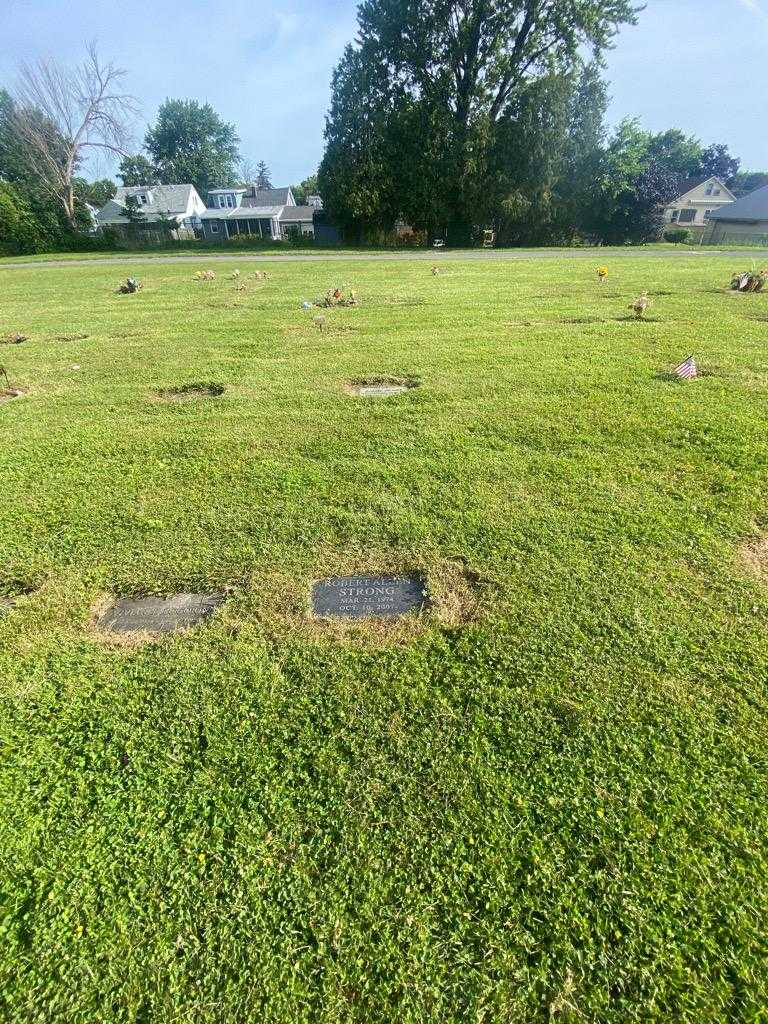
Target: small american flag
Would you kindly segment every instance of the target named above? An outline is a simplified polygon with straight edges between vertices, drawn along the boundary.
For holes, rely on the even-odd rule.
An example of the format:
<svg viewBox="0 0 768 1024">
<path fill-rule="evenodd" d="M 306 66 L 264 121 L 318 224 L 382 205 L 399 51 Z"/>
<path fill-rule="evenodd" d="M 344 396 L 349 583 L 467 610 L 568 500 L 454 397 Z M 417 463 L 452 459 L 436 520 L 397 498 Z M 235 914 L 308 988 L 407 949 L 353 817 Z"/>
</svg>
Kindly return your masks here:
<svg viewBox="0 0 768 1024">
<path fill-rule="evenodd" d="M 698 375 L 697 366 L 693 354 L 674 369 L 674 372 L 677 377 L 684 380 L 696 379 Z"/>
</svg>

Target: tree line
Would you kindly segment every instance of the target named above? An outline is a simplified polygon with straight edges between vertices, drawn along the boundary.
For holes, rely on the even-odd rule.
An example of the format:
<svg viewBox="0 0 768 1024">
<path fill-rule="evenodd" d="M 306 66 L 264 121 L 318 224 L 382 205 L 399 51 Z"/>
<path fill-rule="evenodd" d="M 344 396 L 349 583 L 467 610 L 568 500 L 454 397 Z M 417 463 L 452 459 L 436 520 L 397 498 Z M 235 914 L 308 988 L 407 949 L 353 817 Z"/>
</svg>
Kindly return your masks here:
<svg viewBox="0 0 768 1024">
<path fill-rule="evenodd" d="M 192 183 L 204 200 L 210 188 L 254 183 L 260 188 L 272 188 L 271 172 L 264 160 L 254 164 L 241 157 L 236 126 L 223 120 L 210 104 L 186 99 L 168 99 L 160 106 L 155 123 L 146 130 L 142 152 L 132 151 L 132 127 L 138 115 L 138 104 L 124 89 L 125 70 L 101 60 L 94 45 L 78 67 L 66 68 L 51 60 L 21 66 L 18 86 L 12 91 L 0 88 L 0 251 L 15 253 L 63 250 L 105 244 L 92 238 L 93 221 L 89 206 L 98 210 L 116 193 L 116 182 L 109 177 L 88 182 L 81 172 L 88 161 L 103 154 L 120 160 L 117 177 L 124 186 Z M 298 203 L 316 190 L 318 180 L 314 174 L 293 188 Z M 129 210 L 130 217 L 141 218 Z"/>
<path fill-rule="evenodd" d="M 768 182 L 768 175 L 738 176 L 739 163 L 724 145 L 705 146 L 676 129 L 656 134 L 644 131 L 635 120 L 625 120 L 612 132 L 606 132 L 607 87 L 603 78 L 604 54 L 621 27 L 636 23 L 639 10 L 628 0 L 367 0 L 358 8 L 358 34 L 335 69 L 318 186 L 328 211 L 352 241 L 387 233 L 399 221 L 457 244 L 471 244 L 483 229 L 494 229 L 501 244 L 568 244 L 579 238 L 609 243 L 642 242 L 658 237 L 662 207 L 677 195 L 683 179 L 715 174 L 737 187 Z"/>
<path fill-rule="evenodd" d="M 605 125 L 608 98 L 603 55 L 622 26 L 638 19 L 631 0 L 365 0 L 358 9 L 359 33 L 335 69 L 320 170 L 293 188 L 298 204 L 317 191 L 348 242 L 385 238 L 399 221 L 455 244 L 471 244 L 484 229 L 494 229 L 501 244 L 568 244 L 580 240 L 636 244 L 659 236 L 661 208 L 679 193 L 683 180 L 716 174 L 740 196 L 768 182 L 768 174 L 739 172 L 739 161 L 721 144 L 704 145 L 677 129 L 652 134 L 630 119 L 609 132 Z M 116 192 L 114 179 L 86 180 L 81 171 L 97 155 L 119 159 L 118 179 L 125 186 L 192 182 L 204 200 L 209 188 L 255 183 L 260 189 L 273 186 L 268 165 L 243 160 L 237 130 L 208 104 L 191 99 L 166 99 L 137 152 L 131 138 L 139 107 L 124 85 L 126 70 L 102 61 L 92 45 L 80 66 L 65 69 L 51 60 L 22 68 L 14 91 L 0 89 L 0 250 L 26 252 L 83 247 L 93 225 L 87 204 L 98 209 Z"/>
</svg>

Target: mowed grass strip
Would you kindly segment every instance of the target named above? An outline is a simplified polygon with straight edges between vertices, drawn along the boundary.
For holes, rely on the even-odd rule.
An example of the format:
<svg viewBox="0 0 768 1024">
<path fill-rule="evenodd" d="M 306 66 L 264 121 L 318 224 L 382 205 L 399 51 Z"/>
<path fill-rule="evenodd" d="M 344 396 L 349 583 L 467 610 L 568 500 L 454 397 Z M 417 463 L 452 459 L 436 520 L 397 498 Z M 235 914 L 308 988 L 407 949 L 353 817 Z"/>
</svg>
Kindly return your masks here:
<svg viewBox="0 0 768 1024">
<path fill-rule="evenodd" d="M 194 266 L 148 264 L 129 268 L 145 285 L 138 295 L 115 295 L 124 267 L 0 271 L 0 333 L 23 332 L 29 340 L 0 350 L 10 380 L 27 394 L 0 406 L 0 595 L 21 598 L 0 613 L 2 849 L 0 999 L 3 1019 L 16 1022 L 418 1022 L 762 1022 L 768 1002 L 766 745 L 768 589 L 750 565 L 768 523 L 768 297 L 728 294 L 732 260 L 706 256 L 696 261 L 622 258 L 602 287 L 587 262 L 449 263 L 436 278 L 424 263 L 283 264 L 239 292 L 219 262 L 215 282 L 193 282 Z M 311 583 L 332 573 L 411 570 L 472 586 L 472 612 L 452 625 L 428 615 L 403 631 L 317 628 L 308 610 Z M 228 602 L 195 630 L 131 648 L 106 644 L 92 627 L 93 609 L 110 596 L 211 591 L 227 587 Z M 322 333 L 300 303 L 336 286 L 356 289 L 360 308 L 327 310 Z M 418 380 L 420 386 L 387 400 L 350 397 L 349 382 L 388 377 Z M 205 381 L 225 390 L 216 398 L 159 402 L 157 393 Z M 706 375 L 686 384 L 664 375 L 691 352 Z M 645 289 L 655 298 L 646 323 L 635 323 L 627 305 Z"/>
</svg>

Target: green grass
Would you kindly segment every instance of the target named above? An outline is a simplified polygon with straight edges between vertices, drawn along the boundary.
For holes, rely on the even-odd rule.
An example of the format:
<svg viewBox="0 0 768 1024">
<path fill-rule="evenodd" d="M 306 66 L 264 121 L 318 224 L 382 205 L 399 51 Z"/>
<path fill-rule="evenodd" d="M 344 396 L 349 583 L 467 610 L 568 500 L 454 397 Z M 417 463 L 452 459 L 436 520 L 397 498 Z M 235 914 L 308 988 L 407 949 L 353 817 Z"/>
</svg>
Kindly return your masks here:
<svg viewBox="0 0 768 1024">
<path fill-rule="evenodd" d="M 766 729 L 768 662 L 768 591 L 740 562 L 739 549 L 768 523 L 768 297 L 726 293 L 733 260 L 707 256 L 695 261 L 621 259 L 602 288 L 584 262 L 450 263 L 437 278 L 422 264 L 284 264 L 240 295 L 219 266 L 215 284 L 194 284 L 189 266 L 141 265 L 142 293 L 114 295 L 122 267 L 0 271 L 0 334 L 20 330 L 29 341 L 0 348 L 0 362 L 27 395 L 0 405 L 0 593 L 31 592 L 0 619 L 2 850 L 0 1017 L 7 1022 L 242 1024 L 488 1022 L 764 1022 L 768 1019 Z M 424 570 L 436 594 L 460 597 L 464 615 L 441 608 L 396 630 L 323 628 L 307 616 L 308 587 L 321 575 L 364 568 Z M 207 625 L 151 645 L 115 648 L 95 635 L 89 618 L 104 595 L 207 589 L 231 586 L 230 600 Z M 386 401 L 351 399 L 342 388 L 348 380 L 386 374 L 418 378 L 422 386 Z M 329 311 L 322 335 L 299 303 L 337 284 L 355 287 L 361 307 Z M 220 399 L 161 403 L 156 391 L 201 381 L 225 385 Z M 686 385 L 662 375 L 692 351 L 708 375 Z M 645 288 L 657 294 L 649 323 L 627 321 L 629 300 Z"/>
<path fill-rule="evenodd" d="M 229 258 L 236 262 L 239 256 L 257 256 L 312 255 L 356 256 L 386 252 L 408 255 L 430 255 L 431 249 L 411 249 L 380 246 L 366 246 L 354 247 L 310 245 L 298 246 L 279 243 L 257 245 L 250 248 L 243 246 L 230 246 L 199 242 L 186 243 L 182 242 L 169 246 L 145 247 L 141 249 L 123 249 L 83 252 L 55 252 L 16 256 L 0 255 L 0 266 L 26 263 L 118 259 L 141 259 L 146 260 L 169 255 L 185 257 L 215 256 Z M 658 242 L 631 249 L 626 246 L 602 247 L 575 246 L 570 248 L 540 246 L 535 249 L 523 247 L 510 248 L 498 247 L 495 252 L 534 252 L 538 250 L 575 255 L 592 255 L 597 259 L 618 255 L 627 256 L 639 251 L 664 249 L 674 251 L 683 251 L 700 248 L 699 244 Z M 736 249 L 765 256 L 765 247 L 724 244 L 703 249 L 709 254 Z M 454 253 L 461 250 L 446 248 L 435 252 L 437 257 L 442 253 Z"/>
</svg>

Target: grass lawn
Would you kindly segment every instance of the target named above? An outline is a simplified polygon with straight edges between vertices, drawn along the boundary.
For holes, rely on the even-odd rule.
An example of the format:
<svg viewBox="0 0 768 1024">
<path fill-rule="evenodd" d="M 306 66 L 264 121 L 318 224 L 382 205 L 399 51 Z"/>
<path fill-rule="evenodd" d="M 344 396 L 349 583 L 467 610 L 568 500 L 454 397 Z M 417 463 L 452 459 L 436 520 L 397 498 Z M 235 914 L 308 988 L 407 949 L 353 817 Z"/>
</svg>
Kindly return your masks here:
<svg viewBox="0 0 768 1024">
<path fill-rule="evenodd" d="M 156 246 L 140 249 L 122 249 L 87 252 L 63 252 L 41 253 L 19 256 L 0 255 L 0 266 L 26 263 L 122 259 L 152 259 L 165 256 L 202 257 L 210 256 L 227 258 L 236 263 L 239 256 L 261 256 L 268 260 L 270 256 L 324 255 L 356 257 L 387 254 L 435 259 L 462 251 L 449 248 L 437 250 L 423 248 L 412 250 L 382 246 L 366 246 L 350 247 L 314 245 L 298 246 L 283 244 L 231 247 L 197 241 L 192 243 L 178 243 L 166 247 Z M 580 247 L 537 247 L 533 249 L 522 247 L 497 247 L 487 255 L 509 253 L 561 252 L 573 257 L 584 256 L 600 262 L 615 255 L 624 257 L 632 255 L 633 251 L 666 250 L 682 253 L 694 250 L 716 255 L 719 251 L 743 250 L 754 255 L 758 263 L 768 255 L 765 247 L 730 244 L 702 249 L 694 244 L 677 244 L 658 242 L 644 245 L 634 250 L 628 246 Z M 476 257 L 485 251 L 476 248 L 471 251 Z"/>
<path fill-rule="evenodd" d="M 0 403 L 0 594 L 26 594 L 0 617 L 1 754 L 0 1019 L 27 1024 L 214 1024 L 748 1022 L 768 1021 L 767 591 L 758 542 L 768 524 L 768 296 L 727 293 L 733 260 L 706 255 L 695 260 L 622 258 L 603 287 L 584 261 L 450 262 L 436 278 L 423 263 L 280 264 L 239 293 L 219 263 L 215 283 L 197 284 L 184 264 L 131 267 L 146 287 L 134 296 L 115 295 L 123 267 L 0 271 L 0 334 L 24 332 L 24 344 L 0 346 L 0 362 L 25 396 Z M 310 587 L 319 577 L 364 571 L 425 572 L 434 601 L 429 612 L 388 625 L 314 622 L 307 609 Z M 231 587 L 227 601 L 206 624 L 154 643 L 110 644 L 92 626 L 92 615 L 110 596 L 211 590 Z M 352 399 L 344 383 L 384 375 L 418 378 L 420 385 L 393 399 Z M 360 308 L 327 310 L 323 333 L 300 304 L 338 283 L 356 288 Z M 222 397 L 167 403 L 155 391 L 200 381 L 224 386 Z M 663 374 L 693 351 L 706 375 L 688 384 Z M 656 297 L 647 323 L 632 322 L 627 305 L 644 288 Z"/>
</svg>

